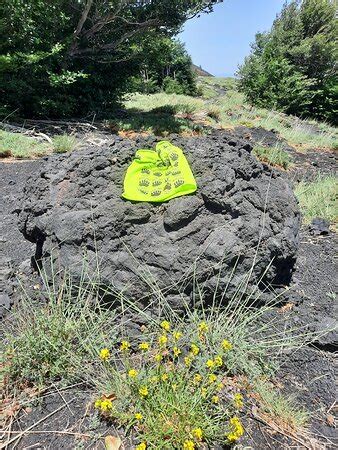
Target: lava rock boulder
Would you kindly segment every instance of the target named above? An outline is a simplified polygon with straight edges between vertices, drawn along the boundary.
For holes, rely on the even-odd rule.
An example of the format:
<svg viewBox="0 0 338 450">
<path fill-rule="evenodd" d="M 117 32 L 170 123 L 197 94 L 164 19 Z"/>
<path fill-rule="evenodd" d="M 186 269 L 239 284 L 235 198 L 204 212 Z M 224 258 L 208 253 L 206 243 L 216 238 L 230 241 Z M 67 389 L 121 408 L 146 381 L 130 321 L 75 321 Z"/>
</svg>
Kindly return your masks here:
<svg viewBox="0 0 338 450">
<path fill-rule="evenodd" d="M 223 293 L 226 288 L 233 291 L 240 283 L 248 285 L 287 284 L 290 280 L 296 258 L 300 217 L 297 202 L 290 186 L 278 172 L 259 162 L 252 153 L 250 143 L 234 133 L 217 130 L 210 135 L 190 137 L 172 135 L 167 139 L 183 149 L 197 181 L 198 189 L 194 195 L 179 197 L 162 204 L 135 203 L 121 199 L 124 174 L 138 148 L 154 148 L 158 138 L 151 136 L 131 140 L 113 137 L 105 149 L 91 147 L 63 155 L 54 155 L 47 158 L 40 171 L 29 180 L 25 189 L 22 209 L 19 215 L 19 228 L 26 238 L 36 244 L 35 259 L 45 265 L 51 253 L 60 266 L 69 268 L 75 276 L 79 276 L 85 258 L 99 263 L 102 283 L 114 286 L 115 293 L 123 291 L 135 299 L 145 299 L 159 290 L 171 297 L 176 306 L 180 304 L 179 293 L 191 300 L 194 292 L 193 280 L 197 278 L 202 282 L 204 295 L 212 298 L 216 289 Z M 246 281 L 249 272 L 251 281 Z"/>
</svg>

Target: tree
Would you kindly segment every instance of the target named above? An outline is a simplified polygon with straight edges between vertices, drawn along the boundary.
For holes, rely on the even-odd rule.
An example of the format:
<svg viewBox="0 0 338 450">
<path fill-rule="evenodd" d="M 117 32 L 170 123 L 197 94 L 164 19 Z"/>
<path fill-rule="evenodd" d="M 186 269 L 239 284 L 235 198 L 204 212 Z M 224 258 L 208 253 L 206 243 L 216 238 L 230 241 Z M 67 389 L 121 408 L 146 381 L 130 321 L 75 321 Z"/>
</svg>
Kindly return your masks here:
<svg viewBox="0 0 338 450">
<path fill-rule="evenodd" d="M 240 87 L 252 103 L 262 107 L 276 108 L 285 112 L 302 116 L 308 116 L 334 121 L 336 117 L 337 99 L 337 75 L 335 65 L 337 46 L 337 26 L 335 16 L 335 7 L 330 0 L 294 0 L 289 3 L 285 3 L 281 13 L 275 20 L 271 30 L 267 33 L 258 33 L 250 55 L 239 69 Z"/>
<path fill-rule="evenodd" d="M 174 36 L 185 21 L 201 13 L 212 11 L 213 5 L 222 0 L 31 0 L 3 0 L 0 5 L 1 21 L 0 57 L 1 69 L 1 83 L 0 88 L 5 101 L 4 112 L 18 111 L 26 116 L 33 115 L 83 115 L 91 111 L 104 110 L 111 107 L 125 90 L 130 76 L 139 73 L 140 57 L 148 37 L 155 34 L 160 38 Z"/>
</svg>

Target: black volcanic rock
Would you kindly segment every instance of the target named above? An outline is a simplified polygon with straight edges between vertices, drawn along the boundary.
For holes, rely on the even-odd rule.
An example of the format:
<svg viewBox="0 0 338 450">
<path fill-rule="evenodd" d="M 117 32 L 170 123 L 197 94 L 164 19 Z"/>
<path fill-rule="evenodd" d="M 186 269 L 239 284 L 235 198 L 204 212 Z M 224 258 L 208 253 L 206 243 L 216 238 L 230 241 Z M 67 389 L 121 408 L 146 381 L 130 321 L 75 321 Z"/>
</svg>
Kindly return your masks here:
<svg viewBox="0 0 338 450">
<path fill-rule="evenodd" d="M 269 264 L 272 264 L 263 281 L 286 285 L 290 280 L 298 247 L 299 213 L 297 202 L 289 184 L 276 172 L 261 164 L 251 153 L 251 144 L 232 133 L 215 132 L 207 136 L 189 137 L 171 136 L 170 141 L 184 149 L 198 184 L 198 192 L 194 195 L 177 198 L 163 204 L 135 203 L 121 199 L 124 172 L 138 148 L 152 148 L 157 139 L 153 136 L 135 141 L 118 138 L 108 147 L 100 150 L 89 148 L 64 155 L 50 156 L 44 166 L 26 185 L 22 210 L 19 215 L 19 227 L 26 238 L 36 244 L 36 256 L 44 263 L 52 250 L 59 265 L 71 268 L 73 274 L 80 274 L 84 252 L 89 260 L 99 259 L 103 283 L 113 281 L 116 290 L 125 290 L 136 298 L 146 298 L 151 283 L 166 290 L 174 297 L 182 289 L 187 299 L 192 297 L 191 273 L 196 270 L 203 281 L 205 296 L 211 296 L 216 287 L 221 291 L 228 285 L 229 290 L 244 279 L 255 260 L 252 283 L 261 277 Z M 229 275 L 237 263 L 235 279 L 229 283 Z M 220 278 L 214 267 L 223 261 Z M 140 275 L 140 271 L 147 274 L 147 281 Z"/>
</svg>

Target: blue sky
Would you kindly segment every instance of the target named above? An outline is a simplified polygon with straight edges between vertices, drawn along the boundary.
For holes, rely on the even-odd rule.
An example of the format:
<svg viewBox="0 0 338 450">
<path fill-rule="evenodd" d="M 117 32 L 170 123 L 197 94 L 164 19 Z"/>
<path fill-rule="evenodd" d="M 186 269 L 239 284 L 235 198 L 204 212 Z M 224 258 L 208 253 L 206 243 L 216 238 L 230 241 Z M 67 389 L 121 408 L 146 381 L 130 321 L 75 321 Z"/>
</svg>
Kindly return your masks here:
<svg viewBox="0 0 338 450">
<path fill-rule="evenodd" d="M 250 51 L 250 43 L 254 41 L 255 33 L 259 31 L 265 31 L 270 28 L 277 13 L 281 11 L 284 0 L 225 0 L 220 4 L 216 5 L 212 14 L 204 14 L 187 22 L 184 27 L 183 31 L 179 36 L 180 40 L 184 42 L 189 53 L 192 57 L 194 63 L 201 66 L 215 76 L 232 76 L 236 71 L 238 66 Z"/>
</svg>

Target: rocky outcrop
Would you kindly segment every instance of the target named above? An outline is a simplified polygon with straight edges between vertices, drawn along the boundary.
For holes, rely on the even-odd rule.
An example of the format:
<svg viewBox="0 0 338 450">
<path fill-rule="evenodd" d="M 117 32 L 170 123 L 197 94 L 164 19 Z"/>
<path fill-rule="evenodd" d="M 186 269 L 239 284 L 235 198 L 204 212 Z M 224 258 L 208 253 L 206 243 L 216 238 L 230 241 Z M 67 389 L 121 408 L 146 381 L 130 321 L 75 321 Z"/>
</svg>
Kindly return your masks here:
<svg viewBox="0 0 338 450">
<path fill-rule="evenodd" d="M 177 136 L 169 137 L 173 143 L 183 148 L 198 183 L 198 192 L 194 195 L 177 198 L 163 204 L 134 203 L 120 199 L 124 173 L 137 148 L 151 148 L 156 141 L 155 137 L 139 138 L 133 141 L 116 137 L 106 149 L 89 148 L 69 154 L 48 157 L 40 172 L 30 179 L 25 189 L 23 207 L 19 215 L 19 226 L 25 237 L 36 244 L 36 258 L 45 261 L 44 256 L 54 250 L 55 259 L 63 266 L 71 267 L 74 274 L 80 272 L 84 252 L 89 260 L 99 259 L 102 279 L 113 283 L 117 291 L 126 290 L 136 298 L 145 298 L 152 285 L 171 293 L 172 302 L 179 291 L 191 299 L 193 273 L 205 282 L 204 293 L 211 296 L 216 288 L 221 291 L 232 286 L 228 279 L 236 264 L 234 285 L 244 280 L 254 261 L 252 282 L 263 277 L 261 285 L 268 283 L 284 284 L 290 281 L 298 244 L 299 214 L 297 202 L 289 185 L 278 173 L 261 164 L 251 153 L 251 145 L 234 134 L 216 131 L 213 135 L 186 138 Z M 215 268 L 221 263 L 222 267 L 220 277 Z M 263 275 L 270 263 L 270 269 Z"/>
</svg>

